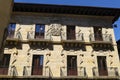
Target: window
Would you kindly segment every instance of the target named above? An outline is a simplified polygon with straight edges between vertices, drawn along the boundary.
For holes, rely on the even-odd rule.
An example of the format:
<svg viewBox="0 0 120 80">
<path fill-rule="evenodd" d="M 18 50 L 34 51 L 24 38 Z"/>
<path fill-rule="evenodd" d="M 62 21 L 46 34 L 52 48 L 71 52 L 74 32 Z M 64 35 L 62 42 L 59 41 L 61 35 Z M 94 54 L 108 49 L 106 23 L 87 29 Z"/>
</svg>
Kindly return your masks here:
<svg viewBox="0 0 120 80">
<path fill-rule="evenodd" d="M 10 55 L 8 54 L 4 54 L 4 56 L 2 62 L 1 64 L 0 62 L 0 74 L 5 75 L 9 74 L 8 73 L 9 64 L 10 60 Z"/>
<path fill-rule="evenodd" d="M 38 39 L 42 38 L 43 39 L 44 38 L 45 26 L 46 25 L 40 24 L 36 24 L 35 33 L 35 38 Z"/>
<path fill-rule="evenodd" d="M 77 75 L 77 56 L 67 56 L 67 75 Z"/>
<path fill-rule="evenodd" d="M 42 75 L 43 67 L 43 56 L 41 55 L 35 55 L 33 56 L 32 69 L 32 75 Z"/>
<path fill-rule="evenodd" d="M 98 56 L 97 58 L 98 66 L 99 74 L 100 76 L 104 76 L 108 75 L 107 68 L 106 57 L 104 56 Z"/>
<path fill-rule="evenodd" d="M 102 41 L 103 40 L 102 37 L 102 28 L 100 27 L 94 27 L 94 36 L 96 41 Z"/>
<path fill-rule="evenodd" d="M 14 36 L 16 24 L 14 23 L 10 23 L 8 27 L 8 36 L 9 38 L 13 38 Z"/>
<path fill-rule="evenodd" d="M 75 40 L 76 39 L 75 36 L 75 26 L 72 26 L 68 25 L 67 28 L 67 40 Z"/>
<path fill-rule="evenodd" d="M 1 66 L 9 67 L 7 66 L 9 66 L 10 56 L 9 54 L 4 54 L 4 55 Z"/>
</svg>

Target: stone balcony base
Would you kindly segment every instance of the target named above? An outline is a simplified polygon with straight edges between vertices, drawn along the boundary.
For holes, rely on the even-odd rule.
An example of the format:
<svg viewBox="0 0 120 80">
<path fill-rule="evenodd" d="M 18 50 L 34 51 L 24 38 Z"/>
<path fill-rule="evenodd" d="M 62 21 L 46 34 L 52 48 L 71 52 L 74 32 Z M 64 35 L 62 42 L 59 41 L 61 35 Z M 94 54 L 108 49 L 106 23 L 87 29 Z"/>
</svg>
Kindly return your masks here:
<svg viewBox="0 0 120 80">
<path fill-rule="evenodd" d="M 74 76 L 60 77 L 53 77 L 39 76 L 10 76 L 0 75 L 0 80 L 10 80 L 8 79 L 13 80 L 20 80 L 18 79 L 27 80 L 120 80 L 120 77 L 111 77 L 113 76 L 109 77 L 107 76 L 101 77 L 81 77 L 77 76 L 79 77 Z"/>
</svg>

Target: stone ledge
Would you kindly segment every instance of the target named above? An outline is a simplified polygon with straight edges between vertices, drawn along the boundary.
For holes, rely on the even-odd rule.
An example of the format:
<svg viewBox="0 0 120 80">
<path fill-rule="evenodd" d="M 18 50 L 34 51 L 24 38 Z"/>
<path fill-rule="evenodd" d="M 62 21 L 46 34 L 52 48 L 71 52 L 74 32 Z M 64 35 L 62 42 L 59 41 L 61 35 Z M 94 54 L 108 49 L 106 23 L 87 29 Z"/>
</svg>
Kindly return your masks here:
<svg viewBox="0 0 120 80">
<path fill-rule="evenodd" d="M 117 76 L 117 77 L 112 76 L 114 77 L 110 76 L 112 77 L 105 76 L 99 77 L 81 77 L 77 76 L 76 78 L 76 76 L 72 76 L 60 77 L 53 77 L 39 76 L 12 76 L 0 75 L 0 80 L 2 79 L 6 80 L 5 79 L 7 80 L 8 79 L 14 80 L 19 79 L 27 79 L 31 80 L 29 79 L 34 80 L 35 78 L 35 80 L 39 79 L 37 80 L 44 80 L 42 79 L 47 80 L 72 80 L 70 79 L 75 80 L 120 80 L 120 77 Z"/>
</svg>

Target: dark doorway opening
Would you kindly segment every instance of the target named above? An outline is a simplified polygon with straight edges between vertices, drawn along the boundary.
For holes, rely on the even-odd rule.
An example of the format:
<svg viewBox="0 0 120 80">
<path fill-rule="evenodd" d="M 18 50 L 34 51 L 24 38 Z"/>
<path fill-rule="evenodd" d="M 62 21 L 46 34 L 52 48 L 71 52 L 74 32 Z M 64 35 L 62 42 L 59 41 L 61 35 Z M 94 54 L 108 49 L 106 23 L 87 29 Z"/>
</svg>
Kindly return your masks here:
<svg viewBox="0 0 120 80">
<path fill-rule="evenodd" d="M 42 75 L 43 71 L 43 55 L 33 55 L 32 68 L 32 75 Z"/>
<path fill-rule="evenodd" d="M 67 75 L 70 76 L 77 76 L 77 56 L 67 56 Z"/>
<path fill-rule="evenodd" d="M 97 58 L 98 66 L 99 76 L 108 76 L 107 65 L 106 61 L 106 57 L 104 56 L 98 56 Z"/>
</svg>

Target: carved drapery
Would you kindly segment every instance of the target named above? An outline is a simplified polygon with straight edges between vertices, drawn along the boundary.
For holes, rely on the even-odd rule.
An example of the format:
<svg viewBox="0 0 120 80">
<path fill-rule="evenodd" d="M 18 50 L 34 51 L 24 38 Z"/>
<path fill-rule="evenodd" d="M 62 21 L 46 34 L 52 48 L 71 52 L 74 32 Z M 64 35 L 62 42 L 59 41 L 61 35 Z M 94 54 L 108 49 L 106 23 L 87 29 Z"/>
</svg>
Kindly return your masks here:
<svg viewBox="0 0 120 80">
<path fill-rule="evenodd" d="M 21 24 L 16 31 L 15 38 L 20 39 L 22 39 L 21 30 Z"/>
<path fill-rule="evenodd" d="M 13 56 L 12 66 L 16 64 L 14 63 L 17 61 L 18 51 L 18 50 L 15 46 L 12 50 Z"/>
</svg>

